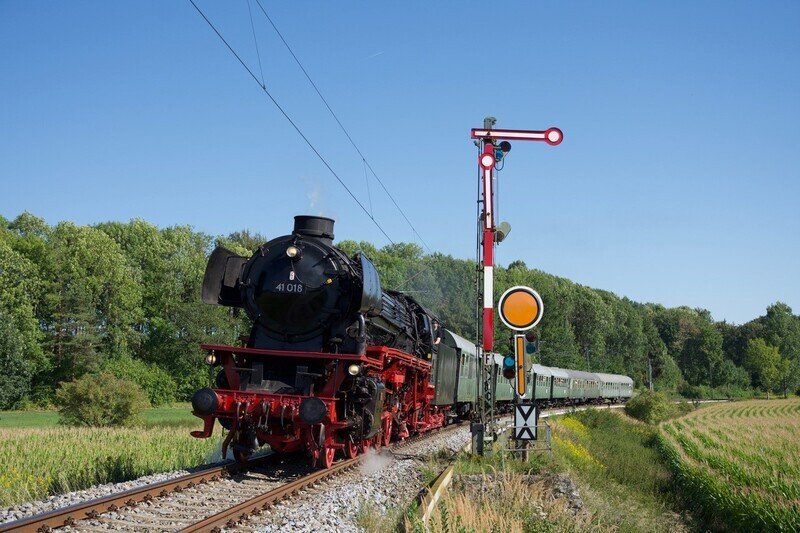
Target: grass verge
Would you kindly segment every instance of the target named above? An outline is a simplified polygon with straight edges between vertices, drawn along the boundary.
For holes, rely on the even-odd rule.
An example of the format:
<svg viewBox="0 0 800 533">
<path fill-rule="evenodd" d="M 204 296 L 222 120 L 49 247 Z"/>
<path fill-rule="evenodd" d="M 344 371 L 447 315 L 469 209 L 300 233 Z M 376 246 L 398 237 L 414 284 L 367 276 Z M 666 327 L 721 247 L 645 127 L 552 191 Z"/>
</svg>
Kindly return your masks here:
<svg viewBox="0 0 800 533">
<path fill-rule="evenodd" d="M 142 416 L 144 427 L 157 427 L 161 426 L 178 427 L 198 427 L 202 425 L 197 417 L 191 415 L 191 406 L 187 403 L 177 403 L 169 406 L 145 409 Z M 59 426 L 58 411 L 0 411 L 0 428 L 42 428 Z"/>
<path fill-rule="evenodd" d="M 590 410 L 552 419 L 554 452 L 552 460 L 544 453 L 532 454 L 528 464 L 498 453 L 481 457 L 462 455 L 456 463 L 455 473 L 458 477 L 451 490 L 444 495 L 428 526 L 434 532 L 495 531 L 524 532 L 577 531 L 686 531 L 694 528 L 694 524 L 683 519 L 675 510 L 678 504 L 672 492 L 672 477 L 655 446 L 657 430 L 617 412 Z M 421 522 L 407 521 L 407 529 L 424 531 Z M 556 473 L 565 473 L 568 488 L 574 482 L 581 497 L 571 494 L 572 489 L 564 489 L 565 475 Z M 465 479 L 473 486 L 462 491 Z"/>
<path fill-rule="evenodd" d="M 219 448 L 219 438 L 202 440 L 191 437 L 188 430 L 198 427 L 199 419 L 184 420 L 183 410 L 173 408 L 151 409 L 148 418 L 149 426 L 129 428 L 76 428 L 46 425 L 38 427 L 0 427 L 0 505 L 7 506 L 60 493 L 83 489 L 101 483 L 125 481 L 149 474 L 191 467 L 210 462 Z M 34 417 L 34 422 L 41 423 L 41 418 Z"/>
<path fill-rule="evenodd" d="M 596 409 L 579 412 L 553 420 L 554 468 L 569 473 L 578 484 L 585 503 L 591 514 L 592 529 L 615 531 L 683 531 L 693 527 L 675 511 L 679 506 L 672 491 L 672 478 L 656 447 L 657 429 L 619 413 Z"/>
</svg>

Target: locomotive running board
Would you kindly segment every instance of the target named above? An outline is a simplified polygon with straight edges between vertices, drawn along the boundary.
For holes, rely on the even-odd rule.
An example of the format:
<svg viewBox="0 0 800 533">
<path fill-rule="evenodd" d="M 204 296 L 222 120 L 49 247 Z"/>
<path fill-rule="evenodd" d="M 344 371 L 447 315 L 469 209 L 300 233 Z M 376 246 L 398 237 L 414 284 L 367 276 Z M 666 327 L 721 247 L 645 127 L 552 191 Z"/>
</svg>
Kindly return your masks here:
<svg viewBox="0 0 800 533">
<path fill-rule="evenodd" d="M 403 361 L 412 368 L 419 370 L 430 370 L 432 366 L 430 362 L 424 360 L 402 351 L 384 346 L 368 346 L 365 355 L 353 354 L 320 352 L 272 350 L 211 344 L 202 344 L 200 348 L 220 355 L 224 354 L 254 356 L 261 358 L 267 357 L 336 359 L 364 364 L 365 366 L 379 370 L 383 368 L 386 359 L 398 359 Z"/>
</svg>

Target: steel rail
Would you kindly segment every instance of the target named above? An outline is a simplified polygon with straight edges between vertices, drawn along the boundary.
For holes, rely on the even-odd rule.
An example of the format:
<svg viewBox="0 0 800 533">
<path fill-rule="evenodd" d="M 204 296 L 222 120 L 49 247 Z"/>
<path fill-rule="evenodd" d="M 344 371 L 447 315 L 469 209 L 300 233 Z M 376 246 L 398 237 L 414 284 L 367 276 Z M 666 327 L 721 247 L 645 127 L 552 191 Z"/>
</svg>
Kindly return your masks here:
<svg viewBox="0 0 800 533">
<path fill-rule="evenodd" d="M 218 533 L 224 528 L 231 529 L 251 516 L 258 515 L 263 511 L 278 502 L 287 499 L 293 494 L 303 489 L 321 482 L 329 478 L 342 473 L 356 466 L 366 457 L 363 453 L 354 458 L 343 460 L 336 463 L 330 468 L 316 471 L 236 505 L 180 530 L 183 533 L 207 532 Z M 418 442 L 443 431 L 455 429 L 467 425 L 468 421 L 461 421 L 425 432 L 386 447 L 388 449 L 397 449 Z"/>
<path fill-rule="evenodd" d="M 229 463 L 218 465 L 176 478 L 131 489 L 57 509 L 0 525 L 0 532 L 39 533 L 66 526 L 74 526 L 78 520 L 94 518 L 102 514 L 147 501 L 202 484 L 215 481 L 221 477 L 273 462 L 281 458 L 275 454 L 268 454 L 243 463 Z M 329 469 L 316 471 L 209 517 L 186 528 L 181 531 L 217 531 L 222 527 L 230 527 L 235 524 L 300 490 L 351 468 L 363 459 L 363 454 L 355 458 L 337 462 Z M 422 433 L 388 447 L 392 449 L 405 446 L 440 432 L 469 424 L 463 421 Z M 543 415 L 556 415 L 583 409 L 574 406 L 561 412 L 543 413 Z"/>
<path fill-rule="evenodd" d="M 39 533 L 66 526 L 72 526 L 79 520 L 95 518 L 101 514 L 115 511 L 123 507 L 135 505 L 140 502 L 147 501 L 202 484 L 215 481 L 222 477 L 273 462 L 278 459 L 277 455 L 269 454 L 251 460 L 245 463 L 227 463 L 214 466 L 192 473 L 165 481 L 150 484 L 53 510 L 0 525 L 0 533 L 12 532 L 17 533 Z"/>
<path fill-rule="evenodd" d="M 263 510 L 282 500 L 289 498 L 292 494 L 351 468 L 357 465 L 364 458 L 363 454 L 353 458 L 337 462 L 331 468 L 318 470 L 310 474 L 289 482 L 276 488 L 206 518 L 180 530 L 185 533 L 204 532 L 217 532 L 224 528 L 233 528 L 240 522 L 245 520 L 252 515 L 258 515 Z"/>
</svg>

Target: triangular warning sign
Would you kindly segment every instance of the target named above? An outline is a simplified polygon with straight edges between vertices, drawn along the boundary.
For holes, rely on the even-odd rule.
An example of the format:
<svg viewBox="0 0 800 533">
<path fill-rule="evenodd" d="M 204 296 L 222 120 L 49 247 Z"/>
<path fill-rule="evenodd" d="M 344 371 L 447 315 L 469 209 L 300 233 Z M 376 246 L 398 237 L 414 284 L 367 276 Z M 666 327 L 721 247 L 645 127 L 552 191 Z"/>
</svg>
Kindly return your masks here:
<svg viewBox="0 0 800 533">
<path fill-rule="evenodd" d="M 518 406 L 517 406 L 520 416 L 525 420 L 529 420 L 530 416 L 534 411 L 536 405 L 530 404 L 523 404 Z"/>
<path fill-rule="evenodd" d="M 528 403 L 517 405 L 515 411 L 515 438 L 519 440 L 536 440 L 536 404 Z"/>
<path fill-rule="evenodd" d="M 518 440 L 535 440 L 535 436 L 531 428 L 524 427 L 517 429 L 517 433 L 515 437 Z"/>
</svg>

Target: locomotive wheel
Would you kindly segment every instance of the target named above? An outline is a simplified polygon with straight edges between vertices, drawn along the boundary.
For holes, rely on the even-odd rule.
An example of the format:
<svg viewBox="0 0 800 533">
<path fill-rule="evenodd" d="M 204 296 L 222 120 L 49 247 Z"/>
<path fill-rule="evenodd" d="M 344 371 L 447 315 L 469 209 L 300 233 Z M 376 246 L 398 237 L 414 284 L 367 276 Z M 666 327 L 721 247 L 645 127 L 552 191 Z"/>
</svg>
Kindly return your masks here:
<svg viewBox="0 0 800 533">
<path fill-rule="evenodd" d="M 250 456 L 250 453 L 246 451 L 233 449 L 233 454 L 234 460 L 238 463 L 242 463 L 247 462 Z"/>
<path fill-rule="evenodd" d="M 347 437 L 344 443 L 344 450 L 346 458 L 351 459 L 358 455 L 358 447 L 354 441 L 351 438 Z"/>
<path fill-rule="evenodd" d="M 373 447 L 376 452 L 379 452 L 381 448 L 382 442 L 382 434 L 377 434 L 372 441 Z"/>
<path fill-rule="evenodd" d="M 333 465 L 335 453 L 335 449 L 332 447 L 324 447 L 319 453 L 318 466 L 322 468 L 329 468 Z"/>
</svg>

